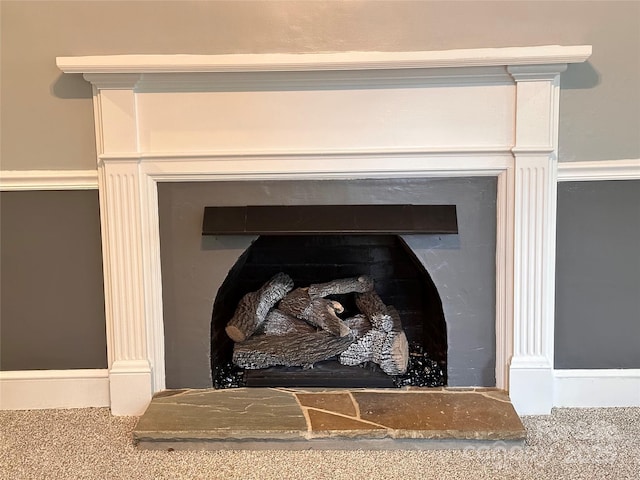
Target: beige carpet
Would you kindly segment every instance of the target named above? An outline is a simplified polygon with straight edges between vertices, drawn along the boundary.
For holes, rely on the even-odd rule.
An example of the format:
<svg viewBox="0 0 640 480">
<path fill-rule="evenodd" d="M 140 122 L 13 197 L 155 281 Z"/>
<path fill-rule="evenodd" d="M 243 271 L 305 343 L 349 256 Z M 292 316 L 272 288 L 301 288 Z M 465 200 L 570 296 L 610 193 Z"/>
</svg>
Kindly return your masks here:
<svg viewBox="0 0 640 480">
<path fill-rule="evenodd" d="M 501 478 L 544 479 L 640 479 L 640 408 L 614 409 L 557 409 L 551 416 L 523 418 L 529 435 L 525 449 L 444 451 L 220 451 L 209 452 L 187 451 L 145 451 L 136 449 L 131 440 L 136 418 L 112 417 L 107 409 L 60 410 L 0 412 L 0 478 L 9 480 L 36 479 L 348 479 L 439 479 L 472 480 Z"/>
</svg>

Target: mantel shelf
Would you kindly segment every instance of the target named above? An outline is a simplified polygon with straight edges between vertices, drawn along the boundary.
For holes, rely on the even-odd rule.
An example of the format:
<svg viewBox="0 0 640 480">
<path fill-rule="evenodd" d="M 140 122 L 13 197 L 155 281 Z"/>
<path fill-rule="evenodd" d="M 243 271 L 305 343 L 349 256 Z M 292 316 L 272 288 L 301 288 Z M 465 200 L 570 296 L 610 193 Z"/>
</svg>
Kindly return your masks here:
<svg viewBox="0 0 640 480">
<path fill-rule="evenodd" d="M 438 51 L 388 52 L 285 53 L 251 54 L 197 55 L 178 54 L 174 55 L 122 55 L 57 57 L 57 65 L 63 72 L 92 74 L 117 73 L 124 74 L 139 73 L 189 73 L 291 71 L 372 70 L 464 67 L 512 66 L 579 63 L 585 61 L 591 54 L 591 45 L 569 46 L 550 45 L 545 46 L 466 49 Z"/>
</svg>

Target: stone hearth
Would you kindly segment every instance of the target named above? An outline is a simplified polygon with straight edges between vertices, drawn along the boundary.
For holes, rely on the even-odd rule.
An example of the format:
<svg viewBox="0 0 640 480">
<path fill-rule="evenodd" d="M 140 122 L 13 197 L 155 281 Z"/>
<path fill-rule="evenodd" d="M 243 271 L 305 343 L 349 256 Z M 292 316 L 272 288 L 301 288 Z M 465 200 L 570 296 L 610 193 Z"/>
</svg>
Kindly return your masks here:
<svg viewBox="0 0 640 480">
<path fill-rule="evenodd" d="M 169 390 L 156 395 L 135 429 L 134 438 L 140 447 L 150 449 L 182 449 L 187 448 L 210 449 L 325 449 L 463 448 L 472 445 L 523 445 L 526 432 L 505 391 L 487 388 L 449 389 L 424 389 L 411 387 L 403 390 L 375 389 L 317 389 L 251 388 L 223 390 Z"/>
</svg>

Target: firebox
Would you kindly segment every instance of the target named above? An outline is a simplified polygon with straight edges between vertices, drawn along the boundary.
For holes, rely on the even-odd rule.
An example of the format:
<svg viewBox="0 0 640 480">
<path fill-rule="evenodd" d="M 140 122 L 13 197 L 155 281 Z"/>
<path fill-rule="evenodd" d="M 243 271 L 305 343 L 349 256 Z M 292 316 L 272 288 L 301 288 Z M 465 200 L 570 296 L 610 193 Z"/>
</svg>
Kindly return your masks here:
<svg viewBox="0 0 640 480">
<path fill-rule="evenodd" d="M 447 330 L 440 296 L 429 274 L 400 234 L 458 234 L 455 205 L 333 205 L 314 206 L 207 207 L 204 214 L 203 235 L 254 234 L 260 235 L 238 259 L 216 294 L 211 321 L 211 365 L 213 382 L 216 389 L 242 386 L 347 387 L 442 386 L 447 383 Z M 307 309 L 290 310 L 291 298 L 300 299 L 301 292 L 305 299 L 311 291 Z M 328 317 L 330 326 L 324 320 L 325 306 L 337 307 Z M 242 320 L 242 333 L 230 324 Z"/>
</svg>

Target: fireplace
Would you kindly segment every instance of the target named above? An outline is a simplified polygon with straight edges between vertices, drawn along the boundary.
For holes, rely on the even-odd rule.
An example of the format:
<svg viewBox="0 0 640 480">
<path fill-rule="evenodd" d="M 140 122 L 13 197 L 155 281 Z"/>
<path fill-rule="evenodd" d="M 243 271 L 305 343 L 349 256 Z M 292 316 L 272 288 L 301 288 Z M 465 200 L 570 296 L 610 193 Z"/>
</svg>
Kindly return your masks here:
<svg viewBox="0 0 640 480">
<path fill-rule="evenodd" d="M 343 205 L 204 207 L 203 235 L 236 234 L 256 234 L 260 235 L 238 259 L 216 293 L 211 322 L 211 359 L 213 384 L 215 388 L 248 387 L 349 387 L 442 386 L 446 384 L 447 336 L 442 303 L 431 277 L 402 237 L 391 232 L 410 234 L 458 234 L 455 205 Z"/>
<path fill-rule="evenodd" d="M 495 315 L 497 386 L 508 389 L 518 413 L 549 413 L 552 404 L 555 195 L 559 93 L 559 76 L 569 63 L 584 61 L 590 55 L 591 47 L 542 46 L 431 52 L 358 52 L 319 54 L 124 56 L 58 58 L 58 65 L 65 73 L 82 73 L 94 86 L 94 98 L 102 226 L 111 407 L 114 414 L 142 413 L 153 393 L 165 388 L 164 334 L 158 220 L 158 185 L 165 182 L 241 181 L 335 179 L 416 178 L 490 176 L 497 179 Z"/>
</svg>

